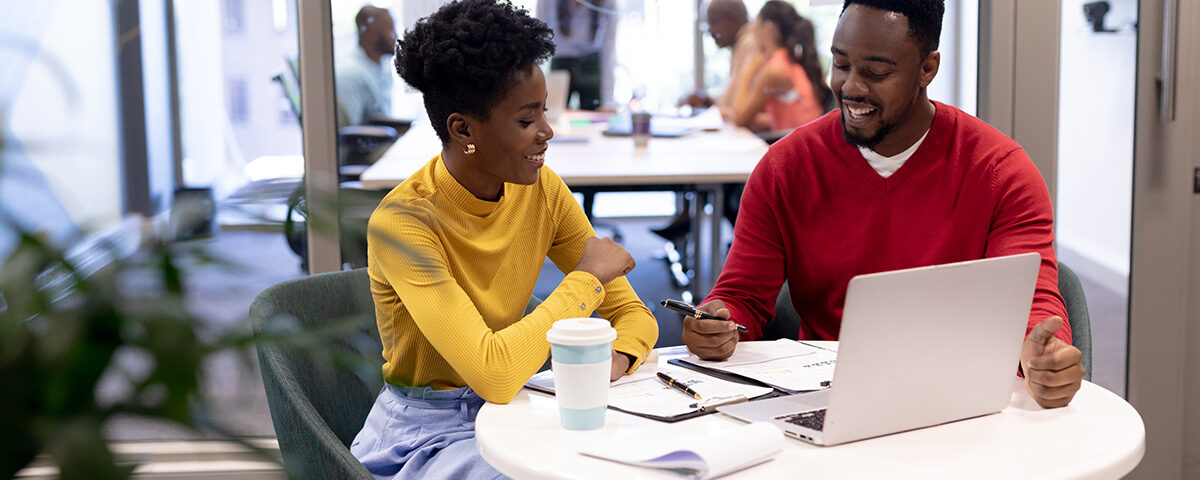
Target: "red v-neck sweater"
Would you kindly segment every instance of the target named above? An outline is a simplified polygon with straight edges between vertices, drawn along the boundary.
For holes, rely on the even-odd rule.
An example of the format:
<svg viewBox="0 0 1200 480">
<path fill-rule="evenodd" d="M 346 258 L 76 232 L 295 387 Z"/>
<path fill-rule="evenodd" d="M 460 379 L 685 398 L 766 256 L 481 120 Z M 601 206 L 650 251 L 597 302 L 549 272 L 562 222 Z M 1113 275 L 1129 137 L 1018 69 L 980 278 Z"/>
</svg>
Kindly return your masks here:
<svg viewBox="0 0 1200 480">
<path fill-rule="evenodd" d="M 839 111 L 834 111 L 798 129 L 772 146 L 748 179 L 742 199 L 732 247 L 718 281 L 708 300 L 724 300 L 734 321 L 749 327 L 742 340 L 759 339 L 763 326 L 773 319 L 775 301 L 783 282 L 787 279 L 792 301 L 802 320 L 800 339 L 837 340 L 847 286 L 854 275 L 1031 252 L 1040 252 L 1042 260 L 1027 330 L 1049 316 L 1062 316 L 1065 324 L 1056 336 L 1070 344 L 1071 336 L 1064 304 L 1057 287 L 1057 266 L 1053 244 L 1053 213 L 1046 184 L 1029 157 L 1017 143 L 980 120 L 954 107 L 935 102 L 936 112 L 927 137 L 910 159 L 888 179 L 880 176 L 855 148 L 844 140 Z"/>
</svg>

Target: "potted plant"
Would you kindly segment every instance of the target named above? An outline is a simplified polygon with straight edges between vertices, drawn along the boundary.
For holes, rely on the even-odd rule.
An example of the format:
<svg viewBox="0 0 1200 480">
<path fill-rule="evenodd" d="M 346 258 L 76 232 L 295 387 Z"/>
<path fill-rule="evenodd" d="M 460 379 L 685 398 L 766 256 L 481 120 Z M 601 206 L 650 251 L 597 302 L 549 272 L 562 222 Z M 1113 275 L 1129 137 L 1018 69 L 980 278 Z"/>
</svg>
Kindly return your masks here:
<svg viewBox="0 0 1200 480">
<path fill-rule="evenodd" d="M 0 432 L 5 440 L 0 452 L 0 478 L 10 478 L 39 457 L 58 466 L 63 479 L 120 479 L 129 477 L 135 467 L 113 456 L 103 432 L 104 423 L 122 414 L 164 420 L 213 436 L 226 437 L 257 451 L 255 446 L 226 432 L 204 401 L 204 360 L 217 353 L 236 349 L 246 354 L 255 343 L 277 342 L 300 349 L 334 368 L 356 368 L 355 358 L 324 354 L 320 336 L 345 333 L 336 325 L 315 333 L 286 328 L 256 336 L 244 321 L 236 328 L 217 330 L 206 327 L 187 307 L 184 301 L 188 278 L 182 257 L 210 260 L 190 245 L 172 244 L 163 239 L 150 238 L 134 256 L 118 255 L 112 245 L 99 246 L 106 261 L 101 267 L 85 266 L 68 254 L 70 243 L 54 242 L 21 226 L 0 204 L 0 229 L 10 229 L 17 239 L 14 248 L 0 260 L 0 413 Z M 4 124 L 0 117 L 0 154 L 4 153 Z M 131 357 L 139 368 L 129 368 Z M 98 388 L 102 383 L 119 388 Z M 0 155 L 0 175 L 4 174 Z"/>
</svg>

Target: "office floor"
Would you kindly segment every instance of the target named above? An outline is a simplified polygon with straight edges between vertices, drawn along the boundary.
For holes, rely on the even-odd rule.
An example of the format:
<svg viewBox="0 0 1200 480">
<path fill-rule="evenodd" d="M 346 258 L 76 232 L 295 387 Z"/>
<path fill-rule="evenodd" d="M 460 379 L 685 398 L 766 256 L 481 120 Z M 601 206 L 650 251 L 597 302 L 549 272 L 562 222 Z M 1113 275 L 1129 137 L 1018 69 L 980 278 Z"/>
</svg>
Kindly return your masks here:
<svg viewBox="0 0 1200 480">
<path fill-rule="evenodd" d="M 239 268 L 211 265 L 192 267 L 189 279 L 190 304 L 197 316 L 214 326 L 229 326 L 246 321 L 248 307 L 257 294 L 271 285 L 302 275 L 297 257 L 289 250 L 280 233 L 248 231 L 226 231 L 208 240 L 199 241 L 210 254 L 220 256 Z M 205 390 L 217 415 L 230 431 L 240 435 L 270 436 L 274 434 L 254 351 L 243 354 L 230 353 L 212 358 L 208 364 Z M 604 223 L 616 223 L 624 235 L 624 245 L 636 259 L 637 267 L 629 276 L 631 284 L 660 320 L 660 336 L 657 346 L 679 345 L 681 325 L 678 315 L 655 308 L 659 299 L 680 297 L 681 290 L 674 286 L 666 262 L 655 257 L 662 251 L 662 241 L 647 230 L 665 223 L 666 217 L 646 217 L 633 219 L 605 219 Z M 1125 390 L 1125 298 L 1081 276 L 1088 299 L 1094 346 L 1093 382 L 1120 394 Z M 133 418 L 118 418 L 106 425 L 110 438 L 117 440 L 163 440 L 195 438 L 195 434 L 173 425 Z M 548 260 L 534 292 L 543 298 L 551 292 L 563 276 Z M 609 230 L 600 227 L 598 234 L 611 235 Z"/>
<path fill-rule="evenodd" d="M 223 328 L 237 326 L 248 327 L 248 309 L 255 296 L 269 286 L 304 275 L 299 268 L 298 258 L 290 251 L 281 233 L 242 231 L 226 231 L 206 240 L 191 241 L 189 246 L 201 246 L 209 254 L 224 260 L 227 264 L 187 264 L 185 282 L 188 294 L 188 306 L 208 327 Z M 232 352 L 215 355 L 206 363 L 204 391 L 208 396 L 212 410 L 229 430 L 239 435 L 274 436 L 255 352 L 251 350 L 244 352 Z M 122 417 L 113 420 L 106 427 L 107 433 L 116 440 L 169 440 L 195 438 L 195 433 L 172 424 L 133 417 Z"/>
</svg>

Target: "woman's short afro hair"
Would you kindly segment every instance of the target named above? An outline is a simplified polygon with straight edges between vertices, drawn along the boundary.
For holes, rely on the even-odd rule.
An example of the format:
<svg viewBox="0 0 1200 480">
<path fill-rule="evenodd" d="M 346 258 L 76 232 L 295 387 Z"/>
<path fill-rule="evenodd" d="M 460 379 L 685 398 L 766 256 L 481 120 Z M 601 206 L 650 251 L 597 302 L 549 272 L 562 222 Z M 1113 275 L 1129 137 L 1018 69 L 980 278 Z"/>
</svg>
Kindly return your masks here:
<svg viewBox="0 0 1200 480">
<path fill-rule="evenodd" d="M 397 72 L 408 84 L 422 92 L 427 112 L 435 130 L 443 142 L 450 141 L 445 120 L 454 112 L 466 113 L 485 121 L 492 110 L 516 84 L 527 69 L 548 59 L 555 51 L 552 30 L 542 21 L 506 1 L 488 0 L 458 0 L 441 7 L 435 14 L 422 19 L 397 42 L 394 61 Z"/>
</svg>

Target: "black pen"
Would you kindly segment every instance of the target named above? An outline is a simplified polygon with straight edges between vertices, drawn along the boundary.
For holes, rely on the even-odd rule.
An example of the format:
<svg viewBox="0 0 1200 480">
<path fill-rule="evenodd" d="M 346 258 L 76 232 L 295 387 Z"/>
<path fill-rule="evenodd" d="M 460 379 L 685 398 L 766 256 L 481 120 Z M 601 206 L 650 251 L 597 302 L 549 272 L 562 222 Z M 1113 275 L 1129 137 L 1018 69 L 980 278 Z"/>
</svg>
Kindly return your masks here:
<svg viewBox="0 0 1200 480">
<path fill-rule="evenodd" d="M 656 372 L 657 376 L 668 384 L 668 386 L 679 389 L 688 394 L 694 396 L 695 399 L 700 400 L 702 399 L 700 395 L 688 386 L 677 381 L 672 377 L 662 372 Z"/>
<path fill-rule="evenodd" d="M 681 301 L 671 299 L 667 299 L 660 302 L 662 306 L 681 314 L 699 319 L 710 319 L 732 321 L 705 312 L 699 311 L 689 304 Z M 740 324 L 734 323 L 739 332 L 745 332 L 749 330 L 746 327 Z"/>
</svg>

